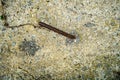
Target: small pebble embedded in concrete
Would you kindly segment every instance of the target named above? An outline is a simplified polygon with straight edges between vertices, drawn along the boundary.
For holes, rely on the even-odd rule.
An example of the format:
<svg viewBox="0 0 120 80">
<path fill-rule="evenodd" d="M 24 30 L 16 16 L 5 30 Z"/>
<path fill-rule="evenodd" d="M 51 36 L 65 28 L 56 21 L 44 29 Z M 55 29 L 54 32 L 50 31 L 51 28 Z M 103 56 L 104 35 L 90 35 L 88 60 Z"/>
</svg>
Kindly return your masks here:
<svg viewBox="0 0 120 80">
<path fill-rule="evenodd" d="M 90 22 L 89 22 L 85 24 L 84 25 L 84 26 L 88 27 L 92 27 L 96 25 L 95 24 Z"/>
</svg>

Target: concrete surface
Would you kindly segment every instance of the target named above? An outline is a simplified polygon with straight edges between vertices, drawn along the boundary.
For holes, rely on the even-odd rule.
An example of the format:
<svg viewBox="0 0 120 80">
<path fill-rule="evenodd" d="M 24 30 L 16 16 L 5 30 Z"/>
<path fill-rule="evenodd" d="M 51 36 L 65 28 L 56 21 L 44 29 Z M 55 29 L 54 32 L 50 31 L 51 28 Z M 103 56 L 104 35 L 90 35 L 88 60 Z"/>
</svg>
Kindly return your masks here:
<svg viewBox="0 0 120 80">
<path fill-rule="evenodd" d="M 120 0 L 1 0 L 2 4 L 0 4 L 0 17 L 1 15 L 0 24 L 0 79 L 3 80 L 61 80 L 110 80 L 114 79 L 115 80 L 119 80 L 120 62 Z M 37 25 L 39 21 L 41 21 L 51 25 L 64 31 L 73 34 L 77 36 L 77 40 L 70 40 L 65 37 L 47 29 L 38 27 L 36 28 L 32 25 L 28 25 L 18 26 L 24 24 L 28 24 L 28 23 L 32 24 Z M 9 28 L 3 25 L 6 23 L 10 24 L 8 25 L 14 28 Z M 7 19 L 3 18 L 2 14 L 6 15 Z"/>
</svg>

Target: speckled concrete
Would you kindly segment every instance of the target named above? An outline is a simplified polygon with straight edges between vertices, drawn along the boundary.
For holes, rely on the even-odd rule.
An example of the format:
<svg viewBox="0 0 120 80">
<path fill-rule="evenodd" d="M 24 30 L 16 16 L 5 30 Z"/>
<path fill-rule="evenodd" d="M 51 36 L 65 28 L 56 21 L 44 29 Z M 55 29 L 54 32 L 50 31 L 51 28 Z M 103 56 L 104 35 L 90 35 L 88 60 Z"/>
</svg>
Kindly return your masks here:
<svg viewBox="0 0 120 80">
<path fill-rule="evenodd" d="M 0 4 L 0 15 L 5 14 L 7 18 L 6 20 L 0 18 L 0 79 L 7 79 L 28 80 L 53 80 L 51 79 L 58 80 L 88 80 L 86 79 L 95 80 L 104 79 L 108 80 L 113 79 L 117 79 L 120 74 L 116 73 L 120 71 L 120 12 L 120 0 L 8 0 L 0 0 L 4 1 L 4 5 Z M 32 26 L 34 25 L 39 26 L 38 25 L 39 20 L 40 21 L 44 22 L 71 34 L 77 35 L 77 40 L 71 40 L 65 37 L 47 29 L 43 28 L 36 27 Z M 14 28 L 6 28 L 8 27 L 3 25 L 6 23 L 10 24 L 8 25 Z M 33 25 L 25 25 L 17 27 L 22 24 L 27 24 L 29 23 Z"/>
</svg>

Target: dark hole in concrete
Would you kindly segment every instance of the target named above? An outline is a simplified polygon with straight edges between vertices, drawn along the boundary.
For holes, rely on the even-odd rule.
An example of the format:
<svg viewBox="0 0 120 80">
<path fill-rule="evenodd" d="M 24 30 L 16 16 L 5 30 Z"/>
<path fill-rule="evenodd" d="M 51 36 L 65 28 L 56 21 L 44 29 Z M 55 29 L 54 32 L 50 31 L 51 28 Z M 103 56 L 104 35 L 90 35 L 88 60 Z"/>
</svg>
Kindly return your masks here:
<svg viewBox="0 0 120 80">
<path fill-rule="evenodd" d="M 79 37 L 78 33 L 75 31 L 71 31 L 73 32 L 69 33 L 76 36 L 76 39 L 71 39 L 67 38 L 66 41 L 66 45 L 70 45 L 74 43 L 79 43 L 80 40 Z"/>
<path fill-rule="evenodd" d="M 19 48 L 20 50 L 25 52 L 30 55 L 33 56 L 35 55 L 36 51 L 37 51 L 41 48 L 37 45 L 36 46 L 36 42 L 34 40 L 30 41 L 27 41 L 26 39 L 23 41 L 22 42 L 19 46 Z"/>
</svg>

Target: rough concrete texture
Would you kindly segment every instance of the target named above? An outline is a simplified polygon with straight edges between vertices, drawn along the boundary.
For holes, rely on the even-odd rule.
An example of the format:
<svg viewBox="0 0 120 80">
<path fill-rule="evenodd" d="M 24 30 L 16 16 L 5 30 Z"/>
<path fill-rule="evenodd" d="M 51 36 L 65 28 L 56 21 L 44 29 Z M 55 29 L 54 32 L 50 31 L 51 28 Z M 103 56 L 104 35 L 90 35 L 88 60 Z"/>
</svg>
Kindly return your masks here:
<svg viewBox="0 0 120 80">
<path fill-rule="evenodd" d="M 1 0 L 0 9 L 0 67 L 0 80 L 119 80 L 120 70 L 120 0 Z M 69 33 L 77 35 L 77 40 L 70 40 L 65 37 L 47 29 L 43 28 L 36 27 L 32 26 L 34 25 L 38 25 L 39 20 L 40 21 L 44 22 L 62 30 Z M 10 24 L 8 25 L 14 28 L 9 28 L 3 25 L 6 23 Z M 28 25 L 18 26 L 24 24 L 28 24 L 28 23 L 33 25 Z M 2 16 L 5 15 L 6 19 Z"/>
</svg>

